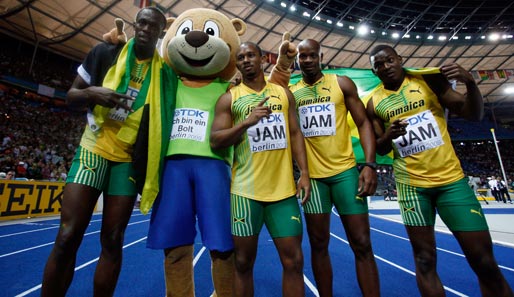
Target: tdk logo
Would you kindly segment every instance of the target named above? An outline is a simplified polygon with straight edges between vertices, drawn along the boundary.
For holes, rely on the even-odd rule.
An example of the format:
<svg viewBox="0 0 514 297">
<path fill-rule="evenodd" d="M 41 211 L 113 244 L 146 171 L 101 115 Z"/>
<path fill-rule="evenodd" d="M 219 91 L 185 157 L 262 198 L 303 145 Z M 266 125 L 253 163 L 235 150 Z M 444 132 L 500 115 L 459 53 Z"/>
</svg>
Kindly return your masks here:
<svg viewBox="0 0 514 297">
<path fill-rule="evenodd" d="M 277 114 L 270 114 L 268 118 L 265 117 L 261 118 L 260 122 L 263 124 L 276 123 L 280 123 L 284 122 L 283 114 L 281 113 Z"/>
<path fill-rule="evenodd" d="M 175 116 L 184 116 L 195 117 L 204 118 L 204 111 L 197 110 L 191 109 L 177 109 L 175 112 Z"/>
<path fill-rule="evenodd" d="M 416 115 L 415 117 L 408 118 L 407 120 L 410 126 L 411 125 L 415 125 L 421 123 L 425 121 L 429 121 L 430 120 L 427 116 L 428 113 L 426 111 L 425 113 Z"/>
<path fill-rule="evenodd" d="M 331 112 L 332 110 L 331 111 L 332 104 L 326 104 L 322 105 L 318 104 L 319 105 L 311 105 L 305 106 L 301 108 L 301 113 L 304 114 L 308 112 L 312 113 L 327 112 Z"/>
</svg>

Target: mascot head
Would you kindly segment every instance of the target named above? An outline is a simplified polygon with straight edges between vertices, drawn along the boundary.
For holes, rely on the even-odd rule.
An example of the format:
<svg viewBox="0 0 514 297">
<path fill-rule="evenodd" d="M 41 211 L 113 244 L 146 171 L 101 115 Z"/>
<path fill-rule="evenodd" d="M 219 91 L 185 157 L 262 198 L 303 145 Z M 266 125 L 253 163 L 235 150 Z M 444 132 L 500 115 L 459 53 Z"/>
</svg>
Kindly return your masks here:
<svg viewBox="0 0 514 297">
<path fill-rule="evenodd" d="M 239 37 L 246 32 L 246 24 L 241 20 L 237 18 L 230 20 L 223 14 L 211 9 L 196 8 L 185 11 L 175 18 L 168 18 L 169 27 L 163 39 L 161 47 L 161 52 L 165 60 L 175 71 L 179 75 L 190 78 L 206 79 L 219 77 L 225 80 L 229 80 L 236 74 L 235 57 L 235 52 L 241 43 Z"/>
</svg>

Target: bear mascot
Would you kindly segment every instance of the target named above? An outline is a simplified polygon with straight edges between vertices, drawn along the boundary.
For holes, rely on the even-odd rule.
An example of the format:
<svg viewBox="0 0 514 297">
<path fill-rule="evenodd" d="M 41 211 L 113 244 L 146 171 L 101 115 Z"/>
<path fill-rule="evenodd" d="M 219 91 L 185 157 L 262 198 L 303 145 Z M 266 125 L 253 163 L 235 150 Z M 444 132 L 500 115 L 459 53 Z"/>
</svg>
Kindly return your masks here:
<svg viewBox="0 0 514 297">
<path fill-rule="evenodd" d="M 232 296 L 233 277 L 234 271 L 230 211 L 230 195 L 231 169 L 233 149 L 212 150 L 210 146 L 210 130 L 214 116 L 215 104 L 219 97 L 227 91 L 230 86 L 230 80 L 236 73 L 235 53 L 241 43 L 239 38 L 246 30 L 246 24 L 240 19 L 229 19 L 223 14 L 211 9 L 196 8 L 185 11 L 175 18 L 168 19 L 170 25 L 162 41 L 161 50 L 164 59 L 179 76 L 173 122 L 163 174 L 161 190 L 153 206 L 147 246 L 151 248 L 164 250 L 165 258 L 164 265 L 167 296 L 194 296 L 193 265 L 193 245 L 196 234 L 197 223 L 204 246 L 209 250 L 211 258 L 211 271 L 215 294 L 219 296 Z"/>
<path fill-rule="evenodd" d="M 142 196 L 140 208 L 143 213 L 148 212 L 153 205 L 147 243 L 148 248 L 164 250 L 164 267 L 167 296 L 194 296 L 193 249 L 197 223 L 203 244 L 210 251 L 214 296 L 232 296 L 233 276 L 234 270 L 230 212 L 230 193 L 231 169 L 233 149 L 212 150 L 210 146 L 210 132 L 216 100 L 231 87 L 230 81 L 237 73 L 235 53 L 241 43 L 239 38 L 246 30 L 246 24 L 238 18 L 230 19 L 223 14 L 211 9 L 197 8 L 185 11 L 175 18 L 168 18 L 168 28 L 161 44 L 161 53 L 165 61 L 179 76 L 172 128 L 162 175 L 161 187 L 156 199 Z M 123 22 L 116 18 L 116 27 L 102 36 L 105 41 L 116 44 L 125 42 L 126 36 L 123 30 Z"/>
</svg>

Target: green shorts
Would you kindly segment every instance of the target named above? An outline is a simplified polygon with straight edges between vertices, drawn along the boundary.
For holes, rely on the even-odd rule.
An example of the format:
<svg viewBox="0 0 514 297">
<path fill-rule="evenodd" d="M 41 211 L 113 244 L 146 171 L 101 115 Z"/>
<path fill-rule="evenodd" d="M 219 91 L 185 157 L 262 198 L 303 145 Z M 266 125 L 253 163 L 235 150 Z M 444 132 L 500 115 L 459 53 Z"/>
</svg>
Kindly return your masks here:
<svg viewBox="0 0 514 297">
<path fill-rule="evenodd" d="M 451 231 L 483 231 L 489 229 L 480 204 L 473 191 L 469 186 L 466 179 L 462 179 L 456 182 L 443 186 L 431 188 L 423 188 L 397 183 L 398 200 L 404 224 L 408 226 L 434 226 L 436 214 L 436 210 L 442 220 Z"/>
<path fill-rule="evenodd" d="M 137 196 L 137 191 L 134 178 L 135 172 L 131 162 L 114 162 L 106 159 L 79 146 L 75 155 L 65 183 L 76 183 L 86 185 L 102 191 L 106 194 L 110 195 L 129 196 Z"/>
<path fill-rule="evenodd" d="M 330 213 L 333 204 L 340 215 L 361 214 L 368 213 L 367 197 L 361 197 L 357 196 L 358 190 L 358 185 L 359 173 L 356 167 L 354 167 L 331 177 L 311 179 L 311 195 L 309 201 L 303 206 L 305 214 L 317 214 Z"/>
<path fill-rule="evenodd" d="M 301 235 L 303 230 L 303 224 L 299 205 L 296 196 L 273 202 L 263 202 L 254 200 L 233 194 L 231 194 L 231 206 L 232 234 L 235 236 L 251 236 L 260 234 L 264 222 L 272 238 L 291 237 Z"/>
</svg>

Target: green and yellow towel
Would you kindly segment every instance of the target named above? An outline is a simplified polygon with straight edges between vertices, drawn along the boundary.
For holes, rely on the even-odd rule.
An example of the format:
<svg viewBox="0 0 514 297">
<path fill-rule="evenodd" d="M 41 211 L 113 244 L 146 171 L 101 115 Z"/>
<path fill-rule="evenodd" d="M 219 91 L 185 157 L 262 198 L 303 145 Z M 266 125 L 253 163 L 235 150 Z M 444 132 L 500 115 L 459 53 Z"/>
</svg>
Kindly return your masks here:
<svg viewBox="0 0 514 297">
<path fill-rule="evenodd" d="M 133 106 L 135 119 L 140 123 L 136 125 L 126 125 L 118 132 L 118 137 L 129 139 L 133 142 L 137 139 L 147 140 L 148 145 L 144 145 L 146 151 L 134 152 L 138 154 L 146 154 L 146 173 L 141 191 L 141 200 L 140 211 L 145 214 L 150 210 L 158 194 L 165 155 L 171 130 L 172 117 L 175 106 L 175 97 L 177 86 L 177 76 L 155 50 L 149 70 L 138 96 L 145 100 L 137 100 Z M 129 85 L 131 69 L 135 58 L 133 38 L 126 43 L 121 51 L 116 64 L 109 69 L 104 79 L 103 86 L 115 90 L 119 93 L 125 94 Z M 138 133 L 147 133 L 148 136 L 138 137 Z M 141 118 L 148 118 L 148 123 L 142 123 Z M 148 117 L 143 117 L 143 112 L 146 108 Z M 148 127 L 147 131 L 141 131 L 143 126 Z M 140 108 L 142 103 L 144 101 L 144 108 Z M 140 171 L 145 169 L 135 168 Z M 107 109 L 106 107 L 96 107 L 100 108 Z"/>
</svg>

